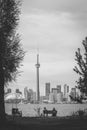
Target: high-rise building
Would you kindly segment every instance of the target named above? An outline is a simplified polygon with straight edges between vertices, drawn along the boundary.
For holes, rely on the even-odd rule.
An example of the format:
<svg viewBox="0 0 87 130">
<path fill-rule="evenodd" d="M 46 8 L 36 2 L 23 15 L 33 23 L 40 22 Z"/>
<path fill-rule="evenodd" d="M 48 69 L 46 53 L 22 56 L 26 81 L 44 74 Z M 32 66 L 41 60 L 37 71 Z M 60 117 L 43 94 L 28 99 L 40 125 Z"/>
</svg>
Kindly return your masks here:
<svg viewBox="0 0 87 130">
<path fill-rule="evenodd" d="M 9 87 L 7 90 L 7 93 L 11 93 L 11 89 Z"/>
<path fill-rule="evenodd" d="M 28 100 L 29 92 L 27 87 L 25 87 L 24 90 L 24 94 L 25 100 Z"/>
<path fill-rule="evenodd" d="M 49 97 L 50 91 L 50 83 L 46 83 L 45 90 L 45 96 Z"/>
<path fill-rule="evenodd" d="M 9 87 L 5 93 L 5 95 L 11 93 L 12 91 Z"/>
<path fill-rule="evenodd" d="M 67 86 L 67 93 L 69 93 L 69 86 Z"/>
<path fill-rule="evenodd" d="M 71 95 L 74 99 L 76 96 L 76 88 L 71 88 L 70 96 Z"/>
<path fill-rule="evenodd" d="M 16 93 L 19 93 L 20 92 L 19 89 L 16 89 Z"/>
<path fill-rule="evenodd" d="M 22 94 L 22 91 L 21 93 L 19 89 L 16 89 L 15 92 L 21 94 Z"/>
<path fill-rule="evenodd" d="M 49 101 L 54 103 L 54 94 L 51 92 L 49 95 Z"/>
<path fill-rule="evenodd" d="M 61 93 L 61 85 L 57 85 L 57 89 L 58 93 Z"/>
<path fill-rule="evenodd" d="M 57 97 L 58 89 L 56 88 L 52 88 L 52 92 L 54 96 L 54 102 L 57 102 Z"/>
<path fill-rule="evenodd" d="M 58 89 L 56 88 L 52 88 L 52 93 L 57 94 L 58 93 Z"/>
<path fill-rule="evenodd" d="M 64 98 L 67 98 L 67 94 L 69 93 L 69 87 L 66 83 L 64 86 Z"/>
<path fill-rule="evenodd" d="M 29 89 L 28 94 L 28 101 L 33 102 L 37 101 L 36 100 L 36 92 L 35 92 L 31 89 Z"/>
<path fill-rule="evenodd" d="M 31 102 L 33 99 L 33 90 L 31 89 L 29 89 L 29 93 L 28 97 Z"/>
<path fill-rule="evenodd" d="M 33 92 L 32 99 L 34 103 L 36 100 L 36 92 Z"/>
<path fill-rule="evenodd" d="M 61 103 L 63 100 L 63 93 L 61 92 L 59 93 L 57 93 L 57 103 Z"/>
</svg>

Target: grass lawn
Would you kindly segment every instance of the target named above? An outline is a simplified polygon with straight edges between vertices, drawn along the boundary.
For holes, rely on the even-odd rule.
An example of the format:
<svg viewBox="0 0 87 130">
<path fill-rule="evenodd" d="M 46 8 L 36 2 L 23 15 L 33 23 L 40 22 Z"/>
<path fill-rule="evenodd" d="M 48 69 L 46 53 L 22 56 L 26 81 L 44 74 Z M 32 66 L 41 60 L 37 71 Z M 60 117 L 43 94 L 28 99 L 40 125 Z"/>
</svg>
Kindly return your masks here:
<svg viewBox="0 0 87 130">
<path fill-rule="evenodd" d="M 44 129 L 44 130 L 48 129 L 53 130 L 87 130 L 87 118 L 81 118 L 83 119 L 78 118 L 62 117 L 63 118 L 59 117 L 14 117 L 14 118 L 11 116 L 10 115 L 7 119 L 7 122 L 4 124 L 0 124 L 0 130 L 40 130 Z"/>
</svg>

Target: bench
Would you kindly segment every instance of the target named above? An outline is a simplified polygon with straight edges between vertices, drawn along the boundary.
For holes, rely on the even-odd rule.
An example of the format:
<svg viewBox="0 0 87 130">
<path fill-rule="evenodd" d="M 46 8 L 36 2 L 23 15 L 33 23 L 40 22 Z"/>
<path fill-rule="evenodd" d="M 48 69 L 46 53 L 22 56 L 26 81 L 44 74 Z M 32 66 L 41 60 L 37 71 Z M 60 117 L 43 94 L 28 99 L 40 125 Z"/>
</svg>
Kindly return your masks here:
<svg viewBox="0 0 87 130">
<path fill-rule="evenodd" d="M 52 117 L 56 117 L 57 115 L 57 111 L 55 109 L 51 110 L 44 109 L 43 111 L 43 115 L 46 117 L 48 117 L 48 116 L 50 113 Z"/>
<path fill-rule="evenodd" d="M 22 111 L 19 111 L 18 108 L 12 108 L 12 116 L 18 116 L 22 117 Z"/>
</svg>

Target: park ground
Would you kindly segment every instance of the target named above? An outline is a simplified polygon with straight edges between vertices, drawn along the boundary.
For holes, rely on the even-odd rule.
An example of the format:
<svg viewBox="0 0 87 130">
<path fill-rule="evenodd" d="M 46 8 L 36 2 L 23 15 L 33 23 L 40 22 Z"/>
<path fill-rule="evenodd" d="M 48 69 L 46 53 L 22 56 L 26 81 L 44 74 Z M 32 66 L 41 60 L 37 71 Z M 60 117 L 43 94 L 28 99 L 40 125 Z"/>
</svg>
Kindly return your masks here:
<svg viewBox="0 0 87 130">
<path fill-rule="evenodd" d="M 8 117 L 7 121 L 3 124 L 0 124 L 0 130 L 49 130 L 47 129 L 52 130 L 87 130 L 87 118 L 75 118 L 63 117 L 65 118 L 61 117 L 63 118 L 59 117 Z"/>
</svg>

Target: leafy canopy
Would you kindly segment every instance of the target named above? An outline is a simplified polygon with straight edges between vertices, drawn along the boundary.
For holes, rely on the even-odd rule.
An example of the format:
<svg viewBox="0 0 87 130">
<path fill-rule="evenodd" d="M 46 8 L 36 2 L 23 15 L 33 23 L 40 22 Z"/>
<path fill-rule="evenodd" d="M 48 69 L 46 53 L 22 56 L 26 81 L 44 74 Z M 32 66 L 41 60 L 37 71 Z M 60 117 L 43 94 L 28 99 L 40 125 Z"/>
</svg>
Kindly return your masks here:
<svg viewBox="0 0 87 130">
<path fill-rule="evenodd" d="M 20 37 L 18 33 L 16 33 L 17 26 L 19 22 L 19 20 L 20 8 L 19 8 L 21 4 L 20 0 L 0 0 L 0 64 L 1 64 L 4 75 L 4 82 L 5 84 L 9 82 L 10 81 L 15 80 L 16 74 L 18 73 L 18 69 L 20 66 L 21 61 L 22 61 L 24 56 L 24 52 L 22 47 L 20 43 Z"/>
<path fill-rule="evenodd" d="M 76 86 L 80 91 L 81 93 L 87 95 L 87 38 L 86 36 L 85 40 L 83 40 L 82 44 L 84 48 L 84 54 L 81 54 L 81 51 L 79 47 L 75 54 L 76 58 L 75 61 L 76 59 L 77 64 L 78 65 L 74 67 L 74 71 L 79 75 L 79 77 L 78 81 L 75 82 L 77 82 L 77 86 Z"/>
</svg>

